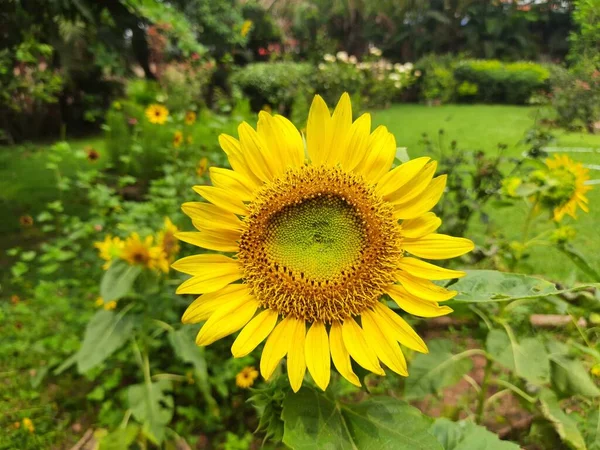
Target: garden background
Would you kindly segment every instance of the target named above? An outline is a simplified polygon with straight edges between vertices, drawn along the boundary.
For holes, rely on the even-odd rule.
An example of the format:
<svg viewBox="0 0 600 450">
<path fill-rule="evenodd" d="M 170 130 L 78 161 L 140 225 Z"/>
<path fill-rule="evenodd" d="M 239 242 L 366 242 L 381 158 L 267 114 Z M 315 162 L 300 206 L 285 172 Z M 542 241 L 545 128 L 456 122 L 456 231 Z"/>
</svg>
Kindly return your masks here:
<svg viewBox="0 0 600 450">
<path fill-rule="evenodd" d="M 0 449 L 140 449 L 371 448 L 600 449 L 600 2 L 596 0 L 425 0 L 168 0 L 4 0 L 0 13 L 0 203 L 3 212 L 0 235 Z M 469 271 L 454 287 L 460 294 L 448 303 L 454 314 L 431 319 L 405 316 L 430 346 L 428 355 L 406 350 L 410 377 L 378 377 L 357 371 L 365 387 L 357 389 L 339 377 L 324 395 L 309 382 L 297 395 L 291 392 L 284 373 L 269 383 L 258 377 L 258 355 L 232 359 L 227 338 L 204 349 L 193 342 L 198 325 L 181 325 L 180 317 L 192 298 L 174 293 L 185 277 L 169 268 L 174 259 L 194 253 L 173 235 L 193 228 L 180 206 L 198 199 L 191 186 L 211 184 L 212 168 L 230 166 L 218 142 L 220 133 L 236 136 L 241 121 L 256 126 L 259 111 L 286 116 L 304 133 L 312 98 L 319 93 L 332 109 L 345 91 L 350 95 L 355 117 L 370 111 L 374 128 L 382 124 L 396 137 L 396 165 L 424 155 L 438 161 L 437 174 L 449 174 L 446 191 L 435 211 L 442 220 L 441 232 L 474 240 L 476 249 L 450 266 Z M 159 263 L 141 265 L 136 252 L 160 253 Z M 421 448 L 402 439 L 418 436 Z M 568 202 L 572 210 L 556 212 Z"/>
</svg>

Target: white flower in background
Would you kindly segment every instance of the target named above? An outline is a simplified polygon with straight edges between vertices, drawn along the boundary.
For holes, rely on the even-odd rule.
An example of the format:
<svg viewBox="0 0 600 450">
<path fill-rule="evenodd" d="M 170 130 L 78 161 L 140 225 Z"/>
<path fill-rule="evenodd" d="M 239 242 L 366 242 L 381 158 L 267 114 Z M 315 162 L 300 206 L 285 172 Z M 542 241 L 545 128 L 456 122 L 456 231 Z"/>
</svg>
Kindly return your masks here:
<svg viewBox="0 0 600 450">
<path fill-rule="evenodd" d="M 358 60 L 357 60 L 356 56 L 352 55 L 348 58 L 348 61 L 352 64 L 357 64 Z"/>
<path fill-rule="evenodd" d="M 357 68 L 360 70 L 366 70 L 370 68 L 370 64 L 366 62 L 362 62 L 357 64 Z"/>
<path fill-rule="evenodd" d="M 322 71 L 326 69 L 326 65 L 323 63 L 319 63 L 318 68 L 318 69 Z"/>
<path fill-rule="evenodd" d="M 347 52 L 343 51 L 341 51 L 336 54 L 337 59 L 343 62 L 348 62 L 348 56 Z"/>
<path fill-rule="evenodd" d="M 378 57 L 382 55 L 382 51 L 378 48 L 374 46 L 370 46 L 369 51 L 370 54 Z"/>
<path fill-rule="evenodd" d="M 393 69 L 393 65 L 389 62 L 385 64 L 385 68 L 386 70 L 391 71 Z"/>
<path fill-rule="evenodd" d="M 394 87 L 398 89 L 401 88 L 402 85 L 400 81 L 396 81 L 394 84 Z"/>
<path fill-rule="evenodd" d="M 411 71 L 414 67 L 412 63 L 408 62 L 404 64 L 404 68 L 409 71 Z"/>
<path fill-rule="evenodd" d="M 389 79 L 395 81 L 400 81 L 401 79 L 400 75 L 397 73 L 392 73 L 389 75 Z"/>
<path fill-rule="evenodd" d="M 420 70 L 416 70 L 414 73 L 414 74 L 416 77 L 420 77 L 422 73 L 421 72 Z"/>
<path fill-rule="evenodd" d="M 399 63 L 395 63 L 397 64 L 394 64 L 394 69 L 399 72 L 402 72 L 403 70 L 403 65 Z"/>
<path fill-rule="evenodd" d="M 336 61 L 336 57 L 330 54 L 325 54 L 323 58 L 326 62 L 334 62 Z"/>
</svg>

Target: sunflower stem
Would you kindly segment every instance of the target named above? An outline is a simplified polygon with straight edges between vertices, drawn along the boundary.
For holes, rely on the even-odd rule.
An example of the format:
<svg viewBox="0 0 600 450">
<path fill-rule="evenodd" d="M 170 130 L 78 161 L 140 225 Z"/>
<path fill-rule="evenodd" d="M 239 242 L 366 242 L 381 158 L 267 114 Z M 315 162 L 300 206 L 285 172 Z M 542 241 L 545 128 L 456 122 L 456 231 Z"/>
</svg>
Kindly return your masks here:
<svg viewBox="0 0 600 450">
<path fill-rule="evenodd" d="M 484 414 L 484 409 L 486 401 L 486 397 L 492 366 L 492 361 L 488 357 L 484 370 L 484 374 L 479 394 L 475 420 L 477 424 L 481 424 Z"/>
</svg>

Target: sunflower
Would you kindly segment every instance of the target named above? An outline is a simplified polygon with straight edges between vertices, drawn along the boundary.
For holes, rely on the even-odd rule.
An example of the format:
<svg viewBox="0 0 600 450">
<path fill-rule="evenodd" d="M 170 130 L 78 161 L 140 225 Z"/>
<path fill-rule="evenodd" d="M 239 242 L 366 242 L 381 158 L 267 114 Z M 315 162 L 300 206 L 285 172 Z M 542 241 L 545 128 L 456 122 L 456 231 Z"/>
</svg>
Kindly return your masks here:
<svg viewBox="0 0 600 450">
<path fill-rule="evenodd" d="M 120 257 L 124 246 L 124 242 L 118 237 L 114 237 L 107 235 L 103 241 L 99 241 L 94 243 L 94 247 L 98 249 L 100 258 L 107 262 L 103 265 L 103 269 L 106 270 L 110 267 L 111 262 L 116 258 Z"/>
<path fill-rule="evenodd" d="M 554 209 L 553 210 L 554 220 L 558 222 L 567 214 L 576 219 L 576 211 L 578 207 L 585 212 L 589 212 L 588 203 L 589 201 L 585 194 L 593 188 L 585 184 L 589 179 L 589 170 L 580 163 L 575 162 L 566 155 L 554 155 L 554 158 L 549 158 L 545 161 L 547 170 L 542 177 L 547 190 L 541 194 L 541 202 Z"/>
<path fill-rule="evenodd" d="M 197 117 L 195 112 L 193 111 L 187 111 L 185 115 L 185 117 L 184 121 L 186 125 L 191 125 L 195 123 Z"/>
<path fill-rule="evenodd" d="M 252 386 L 259 374 L 257 370 L 253 367 L 246 367 L 240 371 L 236 376 L 236 385 L 241 388 L 246 389 Z"/>
<path fill-rule="evenodd" d="M 218 139 L 233 169 L 210 168 L 211 186 L 194 186 L 194 190 L 208 201 L 185 203 L 182 208 L 200 232 L 181 232 L 178 239 L 206 249 L 235 255 L 201 254 L 184 258 L 174 263 L 172 268 L 191 275 L 176 291 L 181 294 L 202 294 L 184 312 L 182 323 L 206 322 L 195 339 L 201 347 L 241 330 L 231 348 L 234 358 L 247 355 L 266 339 L 260 363 L 260 373 L 268 381 L 283 358 L 287 355 L 287 372 L 293 391 L 300 389 L 307 368 L 316 384 L 325 391 L 330 379 L 330 358 L 338 372 L 351 383 L 361 386 L 349 358 L 371 372 L 385 375 L 381 363 L 400 375 L 408 375 L 406 362 L 398 342 L 418 352 L 428 352 L 424 341 L 387 303 L 387 295 L 405 312 L 426 318 L 448 314 L 453 310 L 438 303 L 457 294 L 429 281 L 462 277 L 464 272 L 441 268 L 420 259 L 444 259 L 459 256 L 474 249 L 471 240 L 434 233 L 442 222 L 431 210 L 443 193 L 447 176 L 433 177 L 437 164 L 425 156 L 392 168 L 396 150 L 395 138 L 383 125 L 370 133 L 371 117 L 366 113 L 353 122 L 349 95 L 343 94 L 332 116 L 321 96 L 316 96 L 309 111 L 306 139 L 307 162 L 303 137 L 290 121 L 281 116 L 260 112 L 256 131 L 245 122 L 238 127 L 240 140 L 223 134 Z"/>
<path fill-rule="evenodd" d="M 175 131 L 173 138 L 173 145 L 175 148 L 179 148 L 182 144 L 184 140 L 183 133 L 180 131 Z"/>
<path fill-rule="evenodd" d="M 242 37 L 246 37 L 250 31 L 252 27 L 253 23 L 251 20 L 245 20 L 242 25 L 240 33 Z"/>
<path fill-rule="evenodd" d="M 179 230 L 171 221 L 169 218 L 164 218 L 164 226 L 162 230 L 158 233 L 158 237 L 157 241 L 163 252 L 166 258 L 169 263 L 173 262 L 174 259 L 180 249 L 179 243 L 175 235 Z"/>
<path fill-rule="evenodd" d="M 196 167 L 196 172 L 199 177 L 203 176 L 207 169 L 208 165 L 208 160 L 205 156 L 199 160 L 199 161 Z"/>
<path fill-rule="evenodd" d="M 125 240 L 120 257 L 131 265 L 139 265 L 149 269 L 157 269 L 167 273 L 169 269 L 167 260 L 161 247 L 153 245 L 153 236 L 148 236 L 142 241 L 140 237 L 137 233 L 133 233 Z"/>
<path fill-rule="evenodd" d="M 165 123 L 168 117 L 169 113 L 168 109 L 162 105 L 156 104 L 151 104 L 145 111 L 146 116 L 151 123 L 161 125 Z"/>
</svg>

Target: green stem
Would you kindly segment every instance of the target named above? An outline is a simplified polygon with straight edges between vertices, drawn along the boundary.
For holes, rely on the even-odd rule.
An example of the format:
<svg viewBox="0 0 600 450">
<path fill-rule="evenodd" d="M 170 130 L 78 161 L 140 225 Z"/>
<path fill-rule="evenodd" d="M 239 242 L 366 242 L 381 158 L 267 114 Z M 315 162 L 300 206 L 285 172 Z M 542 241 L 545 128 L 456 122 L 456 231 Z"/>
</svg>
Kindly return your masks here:
<svg viewBox="0 0 600 450">
<path fill-rule="evenodd" d="M 528 236 L 531 223 L 535 215 L 535 210 L 537 206 L 538 202 L 538 198 L 536 197 L 535 201 L 531 204 L 529 211 L 524 224 L 522 235 L 522 242 L 524 245 L 527 241 Z"/>
<path fill-rule="evenodd" d="M 598 282 L 600 282 L 600 275 L 595 269 L 590 266 L 588 262 L 575 251 L 569 249 L 563 245 L 558 245 L 557 248 L 571 259 L 576 266 L 593 279 Z"/>
<path fill-rule="evenodd" d="M 483 379 L 481 385 L 481 389 L 479 393 L 478 401 L 475 420 L 477 424 L 481 424 L 483 419 L 486 397 L 492 366 L 492 361 L 488 358 L 485 366 Z"/>
</svg>

